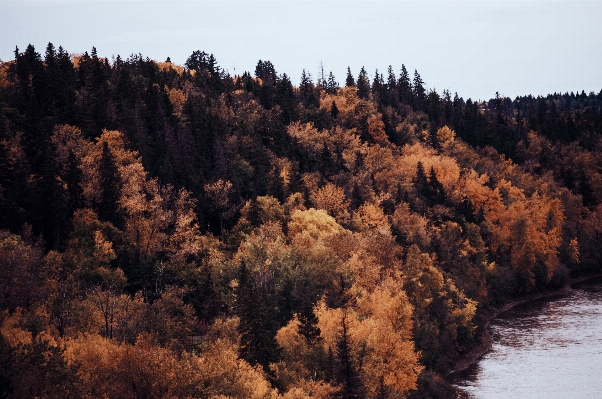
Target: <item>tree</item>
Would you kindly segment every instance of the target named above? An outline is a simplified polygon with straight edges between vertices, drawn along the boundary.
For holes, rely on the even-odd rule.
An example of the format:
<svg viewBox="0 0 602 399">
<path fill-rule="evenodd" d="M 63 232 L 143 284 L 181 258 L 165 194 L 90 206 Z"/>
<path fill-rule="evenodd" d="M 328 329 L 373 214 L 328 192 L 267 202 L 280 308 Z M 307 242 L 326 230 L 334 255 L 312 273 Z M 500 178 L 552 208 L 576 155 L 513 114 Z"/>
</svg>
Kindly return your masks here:
<svg viewBox="0 0 602 399">
<path fill-rule="evenodd" d="M 278 345 L 275 338 L 278 329 L 271 311 L 274 298 L 269 296 L 270 292 L 257 286 L 254 281 L 254 277 L 243 259 L 240 264 L 238 272 L 238 286 L 236 290 L 236 314 L 241 319 L 238 330 L 240 334 L 240 347 L 239 352 L 241 357 L 252 365 L 260 364 L 266 373 L 270 373 L 269 364 L 277 362 L 279 354 Z"/>
<path fill-rule="evenodd" d="M 102 143 L 102 151 L 99 166 L 99 184 L 100 194 L 97 206 L 99 216 L 102 220 L 109 221 L 116 226 L 121 226 L 121 218 L 119 214 L 119 201 L 121 197 L 121 183 L 115 159 L 108 145 L 107 140 Z"/>
<path fill-rule="evenodd" d="M 319 106 L 319 99 L 315 92 L 314 83 L 313 85 L 311 74 L 303 69 L 301 77 L 301 81 L 299 87 L 299 94 L 301 99 L 304 103 L 306 107 L 315 107 Z"/>
<path fill-rule="evenodd" d="M 414 79 L 412 85 L 412 93 L 414 100 L 415 110 L 419 111 L 423 110 L 425 105 L 426 99 L 424 84 L 423 80 L 421 78 L 419 73 L 415 69 L 414 75 Z"/>
<path fill-rule="evenodd" d="M 67 185 L 67 196 L 68 214 L 72 216 L 74 211 L 83 206 L 83 191 L 81 185 L 83 178 L 83 174 L 80 169 L 74 152 L 70 149 L 68 155 L 65 173 L 65 182 Z"/>
<path fill-rule="evenodd" d="M 362 99 L 368 99 L 368 98 L 370 91 L 370 85 L 367 73 L 364 68 L 365 67 L 362 67 L 358 76 L 357 83 L 357 89 L 358 89 L 357 93 L 359 98 Z"/>
<path fill-rule="evenodd" d="M 333 100 L 331 108 L 331 115 L 335 121 L 338 116 L 340 111 L 339 110 L 337 106 L 336 107 L 336 102 Z"/>
<path fill-rule="evenodd" d="M 219 229 L 220 235 L 223 230 L 223 225 L 224 221 L 232 217 L 237 210 L 237 209 L 231 198 L 233 185 L 232 187 L 232 182 L 219 179 L 215 183 L 209 184 L 205 184 L 204 188 L 206 197 L 211 201 L 211 209 L 217 213 L 219 218 Z"/>
<path fill-rule="evenodd" d="M 397 88 L 399 97 L 399 101 L 403 104 L 413 105 L 413 90 L 410 78 L 408 73 L 404 65 L 402 63 L 402 67 L 398 82 L 397 83 Z"/>
<path fill-rule="evenodd" d="M 327 93 L 332 94 L 336 94 L 339 88 L 339 85 L 331 71 L 329 74 L 328 80 L 326 84 L 326 89 Z"/>
<path fill-rule="evenodd" d="M 349 67 L 348 68 L 347 70 L 346 85 L 344 86 L 349 87 L 355 87 L 355 81 Z"/>
<path fill-rule="evenodd" d="M 365 396 L 362 382 L 360 372 L 356 366 L 355 361 L 352 356 L 352 353 L 348 329 L 347 314 L 343 313 L 340 326 L 340 334 L 336 348 L 337 367 L 336 380 L 342 387 L 338 396 L 342 399 L 357 399 L 364 398 Z"/>
</svg>

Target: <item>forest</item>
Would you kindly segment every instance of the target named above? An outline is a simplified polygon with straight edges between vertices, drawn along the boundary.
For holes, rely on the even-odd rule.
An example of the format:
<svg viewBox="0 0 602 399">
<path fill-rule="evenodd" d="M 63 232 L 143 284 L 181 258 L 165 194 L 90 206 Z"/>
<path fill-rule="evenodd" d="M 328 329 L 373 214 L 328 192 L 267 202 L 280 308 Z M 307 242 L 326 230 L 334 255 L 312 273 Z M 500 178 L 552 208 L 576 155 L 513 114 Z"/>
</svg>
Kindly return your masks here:
<svg viewBox="0 0 602 399">
<path fill-rule="evenodd" d="M 140 54 L 108 60 L 95 51 L 74 55 L 49 43 L 42 55 L 31 45 L 0 65 L 0 398 L 453 398 L 459 393 L 444 379 L 460 360 L 483 343 L 485 322 L 497 308 L 520 297 L 557 290 L 573 278 L 602 272 L 602 92 L 553 94 L 475 101 L 428 88 L 418 72 L 388 67 L 387 73 L 348 70 L 344 81 L 320 70 L 316 78 L 304 69 L 299 82 L 293 82 L 269 61 L 258 61 L 255 71 L 231 77 L 211 54 L 195 50 L 183 65 L 154 61 Z"/>
</svg>

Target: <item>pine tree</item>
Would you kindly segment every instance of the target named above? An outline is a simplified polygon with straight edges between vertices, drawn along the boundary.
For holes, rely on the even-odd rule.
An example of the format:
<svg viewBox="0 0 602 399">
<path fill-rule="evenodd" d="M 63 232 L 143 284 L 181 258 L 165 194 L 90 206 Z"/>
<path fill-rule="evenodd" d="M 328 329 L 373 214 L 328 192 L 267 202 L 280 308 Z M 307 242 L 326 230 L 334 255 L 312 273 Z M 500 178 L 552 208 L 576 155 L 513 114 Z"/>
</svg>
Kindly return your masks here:
<svg viewBox="0 0 602 399">
<path fill-rule="evenodd" d="M 336 105 L 335 101 L 333 100 L 331 107 L 331 115 L 335 121 L 338 116 L 340 111 Z"/>
<path fill-rule="evenodd" d="M 359 372 L 355 365 L 352 357 L 348 330 L 348 326 L 345 313 L 343 315 L 341 322 L 341 334 L 337 343 L 336 353 L 338 366 L 337 373 L 337 382 L 341 385 L 341 389 L 338 395 L 339 398 L 344 399 L 356 399 L 365 398 L 363 386 Z"/>
<path fill-rule="evenodd" d="M 64 178 L 67 186 L 67 196 L 68 212 L 71 216 L 75 210 L 83 206 L 83 191 L 80 185 L 82 181 L 83 175 L 78 166 L 77 160 L 72 150 L 69 150 Z"/>
<path fill-rule="evenodd" d="M 384 80 L 382 74 L 379 74 L 378 69 L 376 69 L 371 89 L 374 98 L 380 105 L 386 105 L 386 94 Z M 383 100 L 385 100 L 384 102 L 383 104 Z"/>
<path fill-rule="evenodd" d="M 397 79 L 395 75 L 394 71 L 391 65 L 389 65 L 388 70 L 387 88 L 391 91 L 397 88 Z"/>
<path fill-rule="evenodd" d="M 387 103 L 386 105 L 397 106 L 399 97 L 397 85 L 397 79 L 391 65 L 389 65 L 388 70 L 388 76 L 386 86 L 387 99 L 386 97 Z"/>
<path fill-rule="evenodd" d="M 346 81 L 346 87 L 355 87 L 355 81 L 349 67 L 348 66 Z"/>
<path fill-rule="evenodd" d="M 119 201 L 121 194 L 121 186 L 118 169 L 113 155 L 106 141 L 103 144 L 101 159 L 99 166 L 99 173 L 100 177 L 99 181 L 100 199 L 98 206 L 98 215 L 101 220 L 108 221 L 119 227 L 120 223 L 120 218 L 118 213 L 119 205 Z"/>
<path fill-rule="evenodd" d="M 326 89 L 327 93 L 332 94 L 336 94 L 339 88 L 339 85 L 331 71 L 329 74 L 328 80 L 326 84 Z"/>
<path fill-rule="evenodd" d="M 423 110 L 425 103 L 426 98 L 424 84 L 417 70 L 415 70 L 413 84 L 412 83 L 414 103 L 415 110 L 419 111 Z"/>
<path fill-rule="evenodd" d="M 265 287 L 257 287 L 245 262 L 241 261 L 239 269 L 239 282 L 236 292 L 236 313 L 240 320 L 239 326 L 240 340 L 240 356 L 252 365 L 260 364 L 266 373 L 270 374 L 269 364 L 277 362 L 279 355 L 278 345 L 275 339 L 278 326 L 274 319 L 275 315 L 270 311 L 274 309 L 273 303 L 274 298 Z"/>
<path fill-rule="evenodd" d="M 399 100 L 402 104 L 407 104 L 412 105 L 413 103 L 412 86 L 409 75 L 406 69 L 405 65 L 402 64 L 402 67 L 399 79 L 397 83 L 397 88 L 398 92 Z"/>
<path fill-rule="evenodd" d="M 445 190 L 441 182 L 437 178 L 435 171 L 433 167 L 431 167 L 429 179 L 429 184 L 430 190 L 429 188 L 430 199 L 432 203 L 437 204 L 442 204 L 446 201 L 446 197 Z"/>
<path fill-rule="evenodd" d="M 294 89 L 292 83 L 285 72 L 277 81 L 276 86 L 275 102 L 279 105 L 282 111 L 282 118 L 285 124 L 289 124 L 298 119 L 298 103 L 295 97 Z"/>
<path fill-rule="evenodd" d="M 360 71 L 360 73 L 357 80 L 357 86 L 358 90 L 357 93 L 359 98 L 364 99 L 368 99 L 369 94 L 370 90 L 370 85 L 367 73 L 364 68 L 363 66 Z"/>
<path fill-rule="evenodd" d="M 304 103 L 306 107 L 315 107 L 319 106 L 319 99 L 316 94 L 314 84 L 313 85 L 311 74 L 303 69 L 299 90 L 300 98 Z"/>
</svg>

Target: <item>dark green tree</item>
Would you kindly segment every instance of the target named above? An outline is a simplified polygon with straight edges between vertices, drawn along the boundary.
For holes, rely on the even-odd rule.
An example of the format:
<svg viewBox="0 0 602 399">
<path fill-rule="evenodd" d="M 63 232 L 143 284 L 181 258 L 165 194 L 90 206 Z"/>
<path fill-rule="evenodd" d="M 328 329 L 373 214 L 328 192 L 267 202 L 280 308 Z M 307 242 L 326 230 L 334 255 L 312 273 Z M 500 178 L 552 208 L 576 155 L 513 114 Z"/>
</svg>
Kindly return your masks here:
<svg viewBox="0 0 602 399">
<path fill-rule="evenodd" d="M 350 68 L 348 66 L 346 81 L 346 87 L 355 87 L 355 81 L 351 72 Z"/>
<path fill-rule="evenodd" d="M 332 94 L 336 94 L 339 88 L 339 85 L 331 71 L 329 74 L 328 80 L 326 84 L 326 89 L 327 93 Z"/>
<path fill-rule="evenodd" d="M 303 69 L 301 80 L 299 87 L 299 94 L 301 99 L 306 107 L 310 108 L 319 106 L 319 98 L 314 86 L 312 79 L 311 74 Z"/>
<path fill-rule="evenodd" d="M 349 335 L 346 314 L 343 314 L 341 322 L 341 334 L 338 340 L 336 350 L 337 366 L 336 381 L 341 385 L 341 389 L 337 396 L 342 399 L 356 399 L 365 398 L 364 388 L 361 379 L 360 372 L 356 366 L 351 352 Z"/>
<path fill-rule="evenodd" d="M 339 110 L 337 106 L 336 105 L 335 101 L 333 100 L 331 107 L 331 115 L 335 121 L 339 114 Z"/>
<path fill-rule="evenodd" d="M 274 302 L 275 298 L 269 294 L 269 287 L 262 287 L 257 285 L 251 272 L 247 267 L 245 262 L 241 261 L 239 269 L 239 284 L 236 290 L 236 313 L 239 318 L 240 347 L 239 352 L 241 357 L 252 365 L 260 364 L 266 373 L 270 374 L 269 364 L 277 362 L 279 355 L 279 351 L 275 336 L 278 329 L 278 325 L 275 320 L 276 316 Z"/>
<path fill-rule="evenodd" d="M 425 105 L 426 99 L 426 91 L 424 87 L 424 83 L 419 74 L 415 69 L 414 75 L 414 79 L 412 84 L 414 103 L 415 110 L 419 111 L 423 110 Z"/>
<path fill-rule="evenodd" d="M 364 99 L 368 99 L 368 98 L 370 91 L 370 85 L 367 73 L 364 68 L 365 67 L 362 67 L 359 74 L 357 81 L 357 89 L 358 89 L 357 93 L 359 98 Z"/>
<path fill-rule="evenodd" d="M 398 97 L 400 102 L 403 104 L 413 105 L 413 94 L 411 81 L 408 73 L 406 69 L 405 65 L 402 64 L 402 68 L 397 84 Z"/>
</svg>

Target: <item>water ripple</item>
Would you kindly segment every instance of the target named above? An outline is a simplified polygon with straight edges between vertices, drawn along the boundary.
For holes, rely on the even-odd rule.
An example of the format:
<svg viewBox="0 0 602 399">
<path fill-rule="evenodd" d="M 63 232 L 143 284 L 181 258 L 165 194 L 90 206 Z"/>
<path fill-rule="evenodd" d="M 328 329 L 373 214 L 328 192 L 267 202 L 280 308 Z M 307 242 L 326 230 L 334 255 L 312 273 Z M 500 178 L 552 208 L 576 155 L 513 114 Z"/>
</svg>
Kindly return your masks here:
<svg viewBox="0 0 602 399">
<path fill-rule="evenodd" d="M 516 307 L 494 319 L 490 325 L 490 332 L 494 340 L 491 350 L 477 363 L 455 378 L 454 383 L 465 390 L 474 398 L 494 399 L 543 398 L 558 399 L 585 398 L 602 398 L 602 284 L 582 284 L 565 296 L 546 301 L 536 301 Z"/>
</svg>

